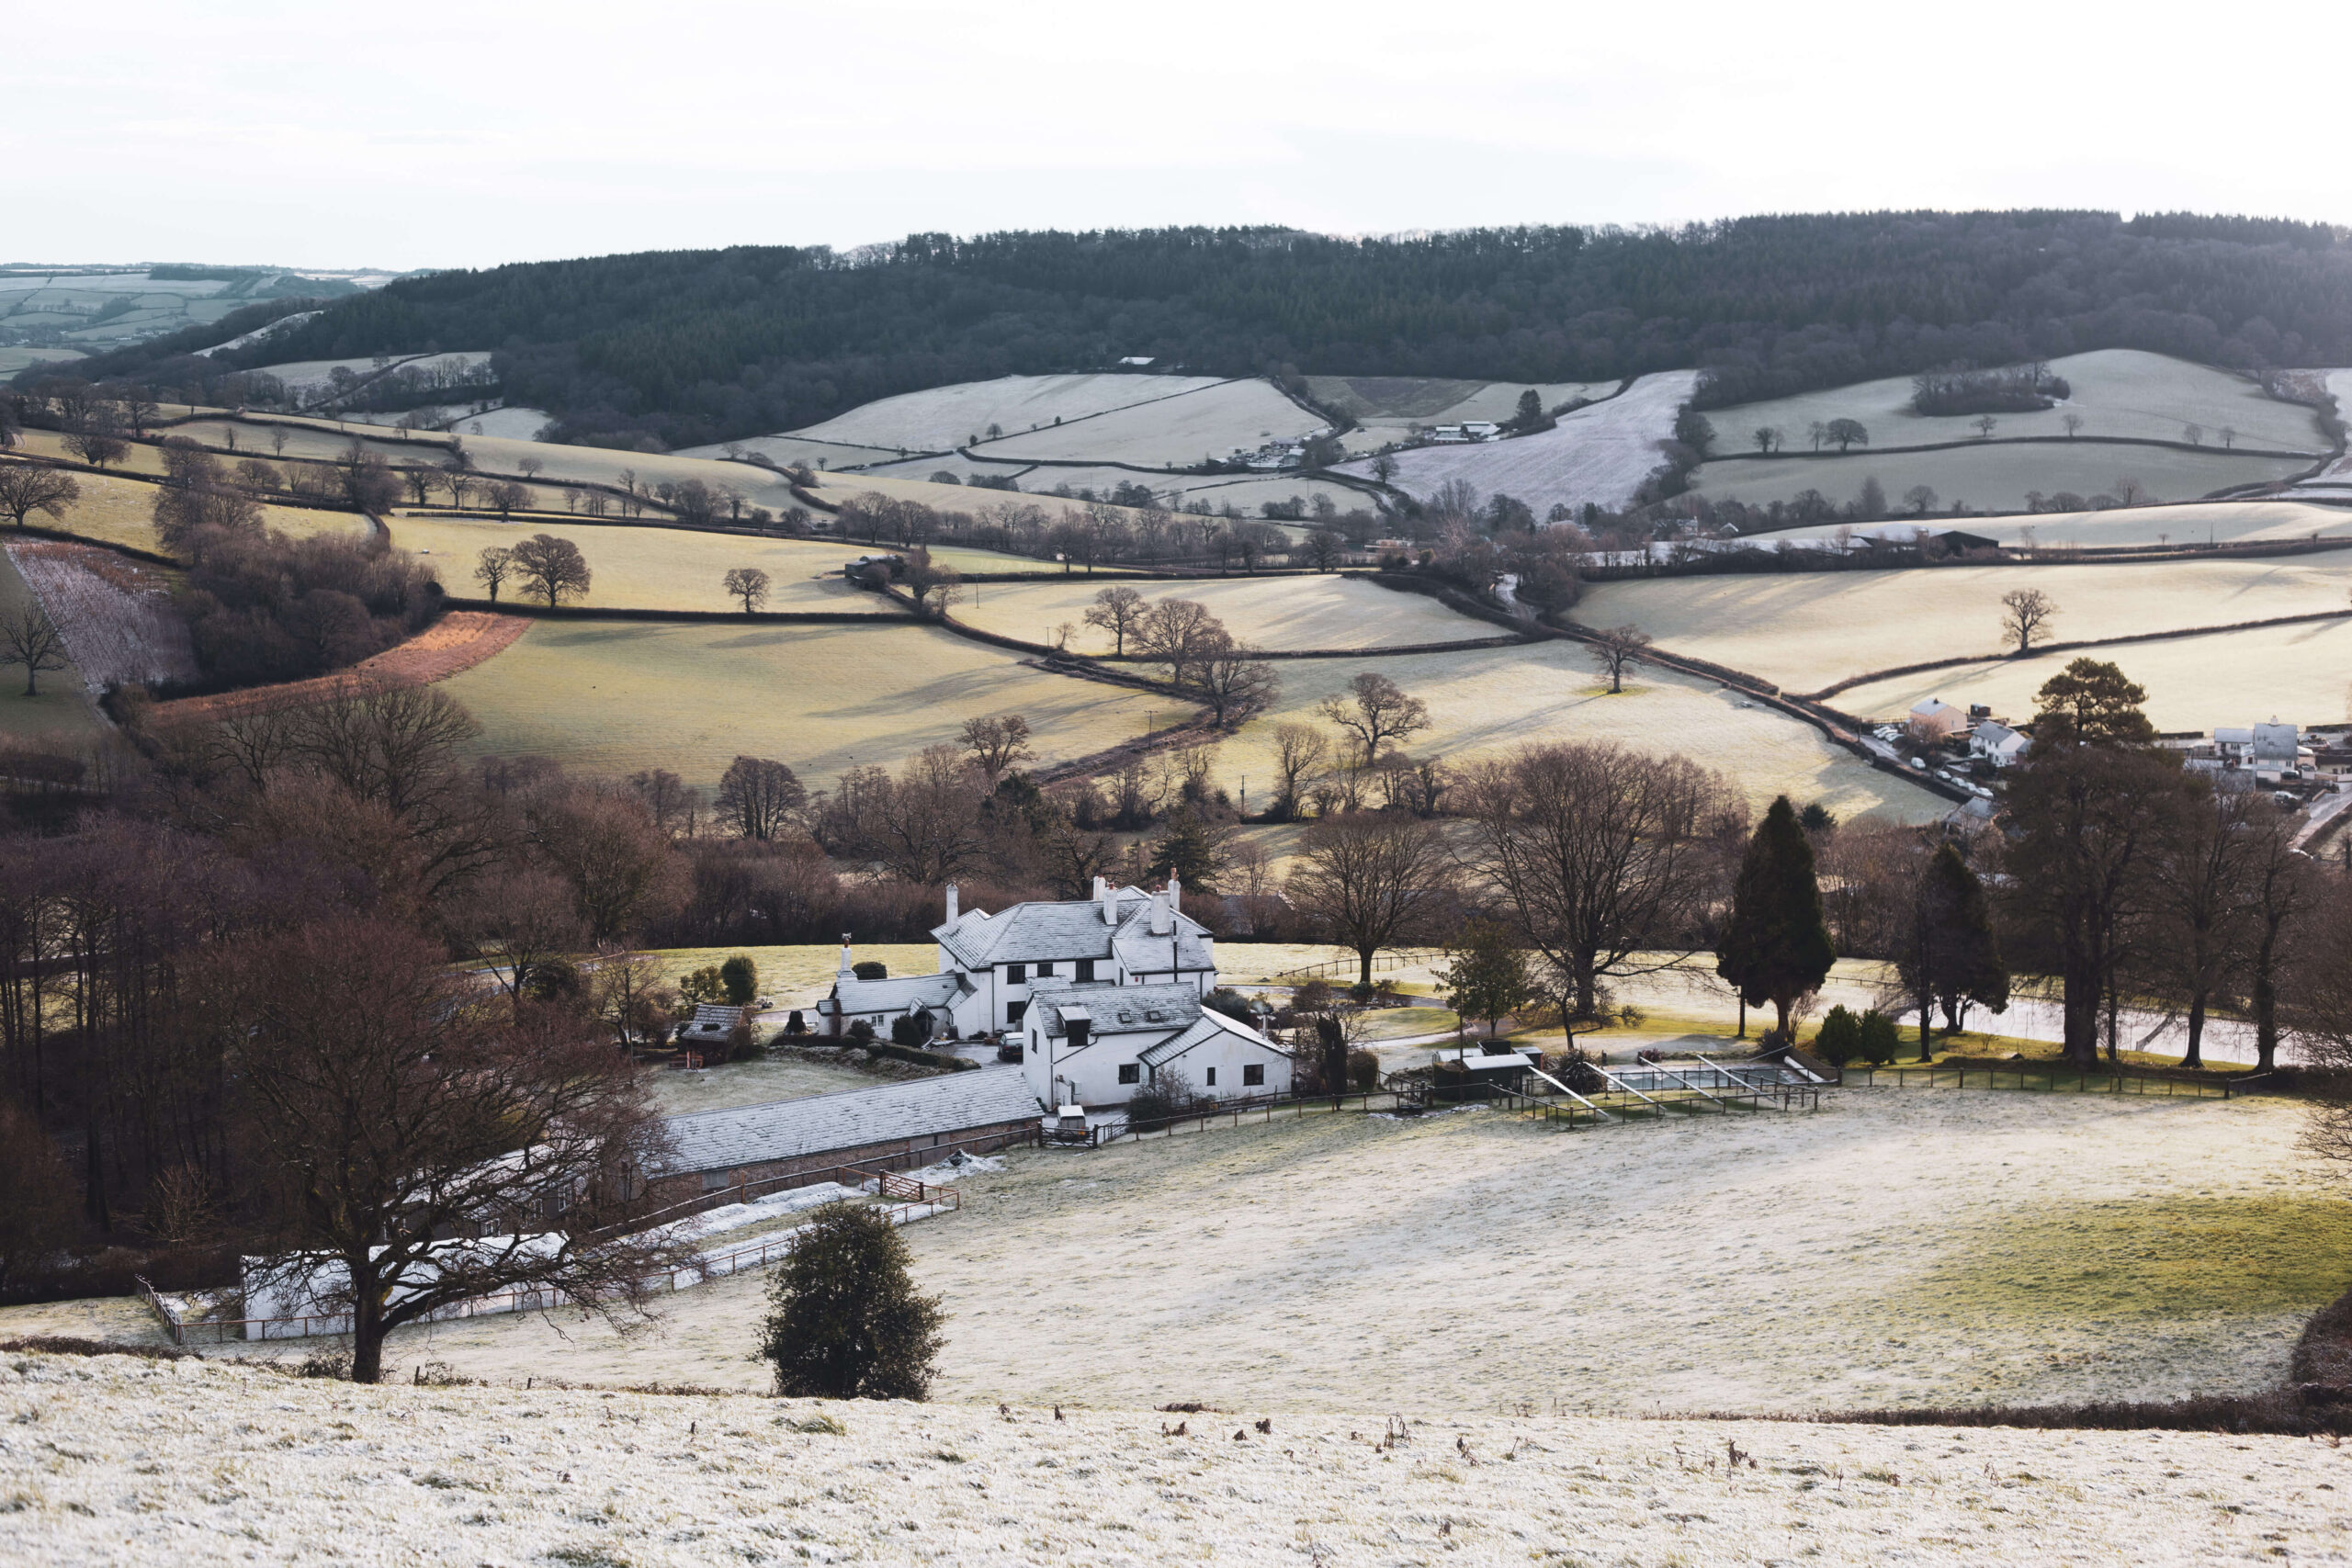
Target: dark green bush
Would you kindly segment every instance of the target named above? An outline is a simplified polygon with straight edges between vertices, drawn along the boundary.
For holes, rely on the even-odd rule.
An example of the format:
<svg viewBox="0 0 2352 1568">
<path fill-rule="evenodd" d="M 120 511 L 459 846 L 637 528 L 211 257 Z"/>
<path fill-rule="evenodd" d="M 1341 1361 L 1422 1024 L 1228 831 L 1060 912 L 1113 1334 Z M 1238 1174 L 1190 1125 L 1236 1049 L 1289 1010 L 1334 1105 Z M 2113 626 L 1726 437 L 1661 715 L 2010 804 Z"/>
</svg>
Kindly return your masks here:
<svg viewBox="0 0 2352 1568">
<path fill-rule="evenodd" d="M 867 960 L 853 964 L 853 973 L 857 978 L 865 980 L 877 980 L 888 977 L 887 964 L 879 961 Z"/>
<path fill-rule="evenodd" d="M 758 988 L 758 974 L 755 963 L 749 955 L 739 954 L 729 957 L 719 967 L 718 977 L 728 1004 L 740 1007 L 749 1005 L 756 998 Z"/>
<path fill-rule="evenodd" d="M 1898 1051 L 1898 1034 L 1894 1020 L 1874 1009 L 1863 1013 L 1858 1027 L 1859 1055 L 1873 1066 L 1884 1065 L 1894 1060 Z"/>
<path fill-rule="evenodd" d="M 1861 1055 L 1863 1046 L 1861 1021 L 1842 1004 L 1832 1008 L 1822 1022 L 1811 1047 L 1813 1054 L 1833 1066 L 1841 1067 Z"/>
<path fill-rule="evenodd" d="M 877 1208 L 843 1202 L 820 1208 L 778 1270 L 770 1292 L 771 1312 L 763 1324 L 761 1354 L 774 1368 L 777 1393 L 792 1397 L 922 1400 L 927 1397 L 944 1316 L 936 1299 L 918 1295 L 910 1272 L 908 1253 L 900 1235 Z"/>
</svg>

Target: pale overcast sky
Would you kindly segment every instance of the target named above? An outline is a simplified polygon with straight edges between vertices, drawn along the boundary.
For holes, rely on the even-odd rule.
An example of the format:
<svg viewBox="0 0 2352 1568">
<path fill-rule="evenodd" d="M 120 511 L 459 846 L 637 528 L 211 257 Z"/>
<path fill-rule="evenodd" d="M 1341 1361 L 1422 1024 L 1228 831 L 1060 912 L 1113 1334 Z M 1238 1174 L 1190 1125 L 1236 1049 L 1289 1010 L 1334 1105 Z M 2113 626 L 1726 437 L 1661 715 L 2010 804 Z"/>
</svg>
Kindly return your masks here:
<svg viewBox="0 0 2352 1568">
<path fill-rule="evenodd" d="M 1655 3 L 1055 4 L 473 3 L 454 6 L 115 0 L 93 13 L 57 4 L 17 6 L 6 31 L 0 261 L 184 260 L 410 268 L 730 243 L 860 243 L 923 230 L 1267 222 L 1354 233 L 1517 222 L 1665 222 L 1774 210 L 2043 206 L 2243 211 L 2352 221 L 2333 74 L 2352 44 L 2352 4 L 2289 0 L 2245 9 L 2136 4 Z"/>
</svg>

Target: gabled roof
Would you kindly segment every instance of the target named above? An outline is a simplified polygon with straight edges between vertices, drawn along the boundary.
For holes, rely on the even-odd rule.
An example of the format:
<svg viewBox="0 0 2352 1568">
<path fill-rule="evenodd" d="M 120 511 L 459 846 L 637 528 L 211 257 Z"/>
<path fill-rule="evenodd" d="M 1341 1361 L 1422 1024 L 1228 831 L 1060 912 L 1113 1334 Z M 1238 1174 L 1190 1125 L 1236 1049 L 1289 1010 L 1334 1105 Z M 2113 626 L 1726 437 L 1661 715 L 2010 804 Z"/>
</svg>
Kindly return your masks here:
<svg viewBox="0 0 2352 1568">
<path fill-rule="evenodd" d="M 893 1139 L 946 1134 L 1036 1117 L 1040 1108 L 1019 1066 L 993 1066 L 876 1088 L 670 1117 L 666 1123 L 673 1152 L 661 1167 L 663 1174 L 706 1172 L 859 1147 Z"/>
<path fill-rule="evenodd" d="M 1146 1048 L 1136 1058 L 1155 1069 L 1206 1043 L 1222 1038 L 1233 1038 L 1278 1056 L 1290 1057 L 1295 1054 L 1271 1041 L 1257 1031 L 1212 1010 L 1204 1010 L 1195 1022 L 1181 1033 Z"/>
<path fill-rule="evenodd" d="M 1201 971 L 1212 966 L 1211 950 L 1206 928 L 1178 912 L 1171 919 L 1171 931 L 1166 934 L 1153 934 L 1150 929 L 1151 908 L 1148 903 L 1123 921 L 1116 933 L 1114 952 L 1123 971 L 1127 974 L 1154 973 L 1169 970 Z"/>
<path fill-rule="evenodd" d="M 1074 1015 L 1084 1018 L 1093 1037 L 1136 1032 L 1169 1032 L 1185 1029 L 1204 1015 L 1198 995 L 1189 985 L 1054 987 L 1033 994 L 1032 1010 L 1046 1034 L 1064 1035 L 1069 1019 Z"/>
<path fill-rule="evenodd" d="M 1105 922 L 1100 904 L 1093 899 L 1023 902 L 992 915 L 976 909 L 963 913 L 957 920 L 933 929 L 932 935 L 953 958 L 975 969 L 1003 964 L 1110 957 L 1116 926 Z M 1148 924 L 1152 896 L 1131 885 L 1114 893 L 1114 912 L 1121 924 L 1138 919 Z M 1175 924 L 1204 934 L 1204 928 L 1178 913 Z"/>
<path fill-rule="evenodd" d="M 867 1012 L 909 1012 L 923 1007 L 948 1007 L 958 996 L 974 988 L 963 976 L 950 973 L 865 979 L 852 977 L 837 979 L 834 995 L 820 1004 L 820 1012 L 831 1013 L 836 1006 L 845 1014 Z"/>
</svg>

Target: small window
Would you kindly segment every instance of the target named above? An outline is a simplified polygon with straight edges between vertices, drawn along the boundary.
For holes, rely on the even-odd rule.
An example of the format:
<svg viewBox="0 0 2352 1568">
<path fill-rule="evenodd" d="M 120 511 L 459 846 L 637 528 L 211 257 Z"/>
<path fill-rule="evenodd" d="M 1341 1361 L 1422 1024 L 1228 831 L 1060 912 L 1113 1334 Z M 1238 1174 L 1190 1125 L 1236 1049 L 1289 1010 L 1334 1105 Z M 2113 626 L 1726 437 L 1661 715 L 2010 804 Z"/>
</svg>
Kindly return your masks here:
<svg viewBox="0 0 2352 1568">
<path fill-rule="evenodd" d="M 1126 1063 L 1120 1066 L 1118 1069 L 1118 1081 L 1122 1084 L 1137 1084 L 1140 1080 L 1140 1066 L 1136 1063 Z"/>
<path fill-rule="evenodd" d="M 1008 1004 L 1007 1016 L 1007 1027 L 1018 1026 L 1022 1021 L 1027 1004 L 1025 1000 L 1016 1000 Z"/>
<path fill-rule="evenodd" d="M 1205 1069 L 1205 1085 L 1212 1088 L 1216 1087 L 1217 1080 L 1217 1069 L 1214 1066 L 1210 1066 Z"/>
<path fill-rule="evenodd" d="M 1013 964 L 1007 966 L 1007 983 L 1018 984 L 1026 982 L 1027 969 L 1024 964 Z"/>
<path fill-rule="evenodd" d="M 1262 1086 L 1264 1082 L 1264 1066 L 1261 1064 L 1250 1064 L 1243 1066 L 1243 1083 L 1245 1087 L 1254 1087 Z"/>
<path fill-rule="evenodd" d="M 1035 973 L 1040 977 L 1051 977 L 1055 972 L 1053 964 L 1050 960 L 1037 964 Z"/>
<path fill-rule="evenodd" d="M 1077 959 L 1075 977 L 1079 982 L 1089 982 L 1095 979 L 1095 959 Z"/>
</svg>

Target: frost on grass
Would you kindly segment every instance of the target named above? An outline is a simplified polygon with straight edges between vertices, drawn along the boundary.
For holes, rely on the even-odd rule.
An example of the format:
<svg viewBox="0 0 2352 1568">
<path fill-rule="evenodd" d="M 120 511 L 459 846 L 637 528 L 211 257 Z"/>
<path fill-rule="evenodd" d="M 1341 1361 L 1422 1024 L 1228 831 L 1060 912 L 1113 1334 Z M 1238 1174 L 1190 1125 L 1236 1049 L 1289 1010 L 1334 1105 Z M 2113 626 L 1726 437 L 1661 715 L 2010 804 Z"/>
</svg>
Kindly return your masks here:
<svg viewBox="0 0 2352 1568">
<path fill-rule="evenodd" d="M 198 673 L 188 628 L 171 604 L 168 583 L 160 571 L 103 550 L 62 543 L 24 542 L 8 545 L 8 556 L 64 638 L 70 657 L 93 696 L 114 685 L 133 682 L 150 684 L 193 680 Z"/>
<path fill-rule="evenodd" d="M 50 1562 L 546 1562 L 650 1568 L 729 1562 L 1351 1563 L 1355 1562 L 1884 1562 L 2192 1563 L 2334 1550 L 2343 1456 L 2301 1439 L 2150 1433 L 2057 1433 L 1396 1413 L 1365 1395 L 1315 1416 L 1061 1409 L 1028 1400 L 980 1405 L 855 1404 L 720 1396 L 392 1385 L 370 1390 L 210 1363 L 12 1355 L 0 1368 L 0 1537 L 11 1560 Z"/>
</svg>

